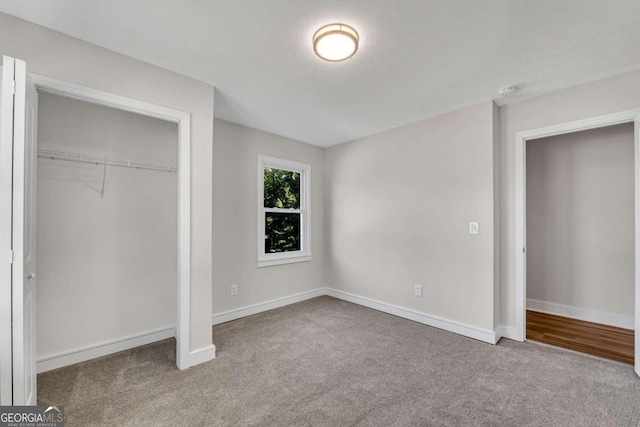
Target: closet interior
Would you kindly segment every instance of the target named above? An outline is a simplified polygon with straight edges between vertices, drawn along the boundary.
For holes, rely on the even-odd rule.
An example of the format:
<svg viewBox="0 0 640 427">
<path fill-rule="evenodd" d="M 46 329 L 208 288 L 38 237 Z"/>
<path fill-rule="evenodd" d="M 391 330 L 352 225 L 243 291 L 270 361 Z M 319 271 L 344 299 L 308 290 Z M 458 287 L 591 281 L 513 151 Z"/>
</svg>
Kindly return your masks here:
<svg viewBox="0 0 640 427">
<path fill-rule="evenodd" d="M 144 337 L 168 338 L 175 334 L 177 288 L 178 125 L 145 116 L 47 93 L 40 93 L 38 113 L 37 212 L 37 348 L 38 372 L 60 367 L 49 363 L 65 355 L 78 355 L 76 362 L 114 350 L 110 345 Z"/>
</svg>

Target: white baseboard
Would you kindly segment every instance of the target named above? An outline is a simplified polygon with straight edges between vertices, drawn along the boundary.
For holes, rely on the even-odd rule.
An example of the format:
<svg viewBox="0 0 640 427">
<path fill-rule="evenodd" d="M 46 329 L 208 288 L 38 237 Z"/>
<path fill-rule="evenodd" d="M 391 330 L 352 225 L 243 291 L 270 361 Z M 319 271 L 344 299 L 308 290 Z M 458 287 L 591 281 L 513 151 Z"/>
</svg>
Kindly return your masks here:
<svg viewBox="0 0 640 427">
<path fill-rule="evenodd" d="M 503 325 L 499 325 L 496 329 L 496 341 L 499 341 L 500 338 L 505 338 L 516 341 L 522 341 L 519 336 L 515 327 Z"/>
<path fill-rule="evenodd" d="M 193 351 L 189 353 L 189 367 L 195 366 L 199 364 L 213 360 L 216 356 L 216 348 L 214 344 L 209 346 L 198 350 Z"/>
<path fill-rule="evenodd" d="M 441 329 L 491 344 L 496 344 L 497 340 L 496 334 L 493 330 L 484 329 L 431 315 L 374 300 L 331 288 L 326 288 L 326 294 L 333 297 L 380 311 Z"/>
<path fill-rule="evenodd" d="M 125 337 L 69 351 L 37 358 L 37 373 L 40 373 L 70 365 L 115 353 L 170 338 L 175 337 L 175 326 L 167 327 Z"/>
<path fill-rule="evenodd" d="M 527 309 L 529 310 L 586 321 L 633 330 L 635 329 L 635 323 L 634 316 L 630 316 L 595 310 L 582 308 L 560 304 L 528 299 L 527 302 Z"/>
<path fill-rule="evenodd" d="M 216 325 L 259 313 L 288 305 L 324 295 L 326 294 L 324 289 L 322 288 L 300 293 L 264 302 L 231 310 L 212 315 L 212 324 Z"/>
<path fill-rule="evenodd" d="M 502 337 L 517 340 L 517 335 L 514 328 L 501 325 L 494 331 L 484 329 L 405 308 L 330 288 L 321 288 L 304 292 L 212 315 L 212 324 L 216 325 L 321 296 L 327 295 L 393 315 L 421 323 L 491 344 L 495 344 Z M 37 359 L 37 372 L 40 373 L 85 361 L 170 338 L 175 337 L 175 330 L 174 326 L 167 327 L 97 344 L 66 352 L 41 357 Z M 216 347 L 212 345 L 189 353 L 189 367 L 215 359 L 216 355 Z M 633 317 L 631 317 L 631 325 L 633 330 Z"/>
<path fill-rule="evenodd" d="M 212 316 L 212 324 L 216 325 L 235 320 L 248 316 L 299 302 L 324 295 L 328 295 L 340 299 L 400 317 L 421 323 L 491 344 L 496 344 L 500 337 L 514 339 L 515 333 L 505 326 L 496 331 L 488 330 L 408 309 L 389 304 L 330 288 L 321 288 L 269 301 L 219 313 Z"/>
</svg>

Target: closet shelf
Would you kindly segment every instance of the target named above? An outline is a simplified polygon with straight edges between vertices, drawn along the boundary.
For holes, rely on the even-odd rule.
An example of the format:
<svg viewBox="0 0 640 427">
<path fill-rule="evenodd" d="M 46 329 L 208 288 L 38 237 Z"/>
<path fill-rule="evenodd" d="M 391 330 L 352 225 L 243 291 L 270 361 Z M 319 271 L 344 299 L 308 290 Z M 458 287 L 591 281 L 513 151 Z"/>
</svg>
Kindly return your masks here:
<svg viewBox="0 0 640 427">
<path fill-rule="evenodd" d="M 38 149 L 37 154 L 38 158 L 41 158 L 53 160 L 60 160 L 74 162 L 102 165 L 131 168 L 149 170 L 168 172 L 177 172 L 177 167 L 173 166 L 167 166 L 141 162 L 137 161 L 120 159 L 113 159 L 104 157 L 93 156 L 67 152 L 43 149 Z"/>
</svg>

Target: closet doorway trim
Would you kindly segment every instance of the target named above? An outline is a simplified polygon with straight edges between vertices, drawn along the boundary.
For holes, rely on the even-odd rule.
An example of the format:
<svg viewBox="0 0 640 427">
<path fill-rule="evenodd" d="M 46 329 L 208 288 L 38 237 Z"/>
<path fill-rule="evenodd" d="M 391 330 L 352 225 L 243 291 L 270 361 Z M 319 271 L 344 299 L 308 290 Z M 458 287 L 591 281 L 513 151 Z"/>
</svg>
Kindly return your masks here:
<svg viewBox="0 0 640 427">
<path fill-rule="evenodd" d="M 186 369 L 198 363 L 190 354 L 190 311 L 191 279 L 190 275 L 191 257 L 191 172 L 191 131 L 190 127 L 191 117 L 189 113 L 85 87 L 39 75 L 31 74 L 38 91 L 39 91 L 146 116 L 178 124 L 179 128 L 178 197 L 178 211 L 177 310 L 175 336 L 176 334 L 176 364 L 179 369 Z"/>
</svg>

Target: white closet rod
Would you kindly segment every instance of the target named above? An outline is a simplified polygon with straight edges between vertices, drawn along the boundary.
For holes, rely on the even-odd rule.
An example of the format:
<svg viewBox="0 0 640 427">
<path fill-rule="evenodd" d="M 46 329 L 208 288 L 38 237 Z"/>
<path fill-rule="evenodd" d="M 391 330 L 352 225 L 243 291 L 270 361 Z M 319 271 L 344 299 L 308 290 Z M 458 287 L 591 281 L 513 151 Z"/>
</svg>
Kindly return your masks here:
<svg viewBox="0 0 640 427">
<path fill-rule="evenodd" d="M 177 172 L 177 167 L 171 166 L 166 166 L 147 163 L 129 160 L 116 159 L 112 159 L 104 157 L 93 156 L 67 152 L 43 149 L 38 149 L 38 158 L 42 158 L 54 160 L 59 160 L 91 164 L 124 167 L 139 169 L 151 170 L 169 172 Z"/>
</svg>

